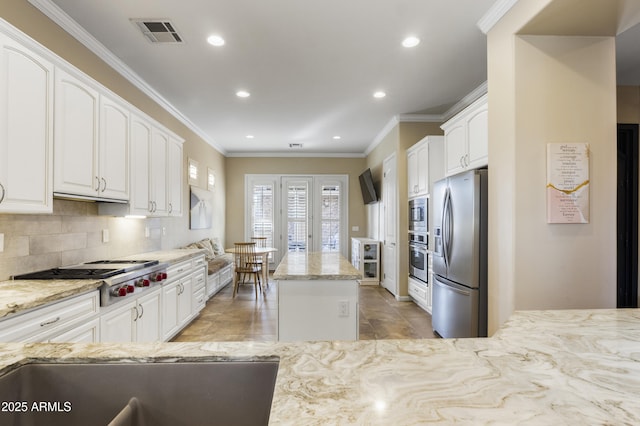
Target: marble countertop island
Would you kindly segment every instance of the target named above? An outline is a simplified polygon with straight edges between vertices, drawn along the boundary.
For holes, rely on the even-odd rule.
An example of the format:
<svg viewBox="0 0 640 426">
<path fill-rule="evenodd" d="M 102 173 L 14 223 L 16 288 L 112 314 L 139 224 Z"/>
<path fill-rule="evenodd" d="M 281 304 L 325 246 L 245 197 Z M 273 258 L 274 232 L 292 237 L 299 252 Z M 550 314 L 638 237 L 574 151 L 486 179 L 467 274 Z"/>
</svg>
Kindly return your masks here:
<svg viewBox="0 0 640 426">
<path fill-rule="evenodd" d="M 273 280 L 358 280 L 362 278 L 360 272 L 356 269 L 339 253 L 314 252 L 291 252 L 286 254 L 284 258 L 276 269 L 273 275 Z"/>
<path fill-rule="evenodd" d="M 640 424 L 640 309 L 621 310 L 517 311 L 495 336 L 483 339 L 447 339 L 268 343 L 248 342 L 226 343 L 92 344 L 0 344 L 0 374 L 30 362 L 164 362 L 210 360 L 247 360 L 280 359 L 270 418 L 271 425 L 411 425 L 432 423 L 477 425 L 488 424 L 572 425 Z"/>
</svg>

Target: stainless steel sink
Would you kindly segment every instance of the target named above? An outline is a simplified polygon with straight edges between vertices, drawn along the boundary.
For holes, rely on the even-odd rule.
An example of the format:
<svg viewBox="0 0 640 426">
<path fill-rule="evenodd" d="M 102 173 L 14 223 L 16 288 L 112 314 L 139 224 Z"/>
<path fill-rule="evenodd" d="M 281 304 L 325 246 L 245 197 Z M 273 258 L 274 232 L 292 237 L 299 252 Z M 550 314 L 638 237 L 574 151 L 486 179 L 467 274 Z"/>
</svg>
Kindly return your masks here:
<svg viewBox="0 0 640 426">
<path fill-rule="evenodd" d="M 0 378 L 0 394 L 3 405 L 0 409 L 0 425 L 45 425 L 49 426 L 92 425 L 148 425 L 267 425 L 278 367 L 278 361 L 238 362 L 233 361 L 215 362 L 202 362 L 87 364 L 49 364 L 37 363 L 24 365 Z"/>
</svg>

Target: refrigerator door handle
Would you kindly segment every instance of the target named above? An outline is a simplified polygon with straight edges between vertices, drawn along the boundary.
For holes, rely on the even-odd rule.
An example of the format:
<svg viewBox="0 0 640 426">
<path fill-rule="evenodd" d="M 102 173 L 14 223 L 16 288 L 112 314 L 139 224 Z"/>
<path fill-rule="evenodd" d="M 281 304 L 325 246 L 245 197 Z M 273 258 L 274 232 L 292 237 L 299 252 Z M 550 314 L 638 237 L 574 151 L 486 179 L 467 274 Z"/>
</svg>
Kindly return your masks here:
<svg viewBox="0 0 640 426">
<path fill-rule="evenodd" d="M 450 188 L 446 188 L 445 193 L 443 207 L 443 239 L 443 252 L 445 264 L 448 269 L 449 266 L 450 245 L 451 239 L 451 219 L 450 215 L 451 207 L 451 199 Z"/>
</svg>

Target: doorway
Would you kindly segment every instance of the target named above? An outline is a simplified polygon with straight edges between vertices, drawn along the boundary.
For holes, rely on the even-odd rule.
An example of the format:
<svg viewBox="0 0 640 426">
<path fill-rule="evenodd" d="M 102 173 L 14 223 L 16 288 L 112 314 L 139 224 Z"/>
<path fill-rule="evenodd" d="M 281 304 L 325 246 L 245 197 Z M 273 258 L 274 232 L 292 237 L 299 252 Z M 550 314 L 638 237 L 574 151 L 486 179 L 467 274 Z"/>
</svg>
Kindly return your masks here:
<svg viewBox="0 0 640 426">
<path fill-rule="evenodd" d="M 270 259 L 270 268 L 277 266 L 286 252 L 338 252 L 347 258 L 348 238 L 348 175 L 311 175 L 305 176 L 283 175 L 245 175 L 246 189 L 245 236 L 247 240 L 252 236 L 267 236 L 267 244 L 278 249 Z"/>
<path fill-rule="evenodd" d="M 617 308 L 638 308 L 638 303 L 638 157 L 638 124 L 619 124 L 617 139 L 617 269 Z"/>
</svg>

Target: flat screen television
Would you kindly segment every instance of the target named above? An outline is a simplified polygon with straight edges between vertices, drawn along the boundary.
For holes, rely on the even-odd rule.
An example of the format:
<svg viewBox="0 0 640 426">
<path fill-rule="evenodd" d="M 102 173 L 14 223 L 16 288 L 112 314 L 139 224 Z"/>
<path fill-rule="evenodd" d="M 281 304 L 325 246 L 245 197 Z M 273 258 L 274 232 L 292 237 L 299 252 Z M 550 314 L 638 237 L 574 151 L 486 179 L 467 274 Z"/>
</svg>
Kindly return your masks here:
<svg viewBox="0 0 640 426">
<path fill-rule="evenodd" d="M 364 204 L 368 204 L 377 203 L 378 199 L 377 193 L 373 181 L 372 175 L 370 169 L 366 169 L 359 177 L 359 180 Z"/>
</svg>

